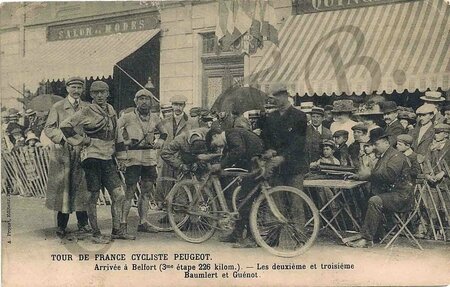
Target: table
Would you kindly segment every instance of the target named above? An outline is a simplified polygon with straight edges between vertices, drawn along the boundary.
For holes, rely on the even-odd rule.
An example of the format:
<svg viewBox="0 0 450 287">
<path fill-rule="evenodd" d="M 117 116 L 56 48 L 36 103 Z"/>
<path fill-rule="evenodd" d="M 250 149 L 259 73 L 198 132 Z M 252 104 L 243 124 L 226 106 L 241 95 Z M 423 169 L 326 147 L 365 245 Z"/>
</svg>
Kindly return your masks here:
<svg viewBox="0 0 450 287">
<path fill-rule="evenodd" d="M 337 218 L 344 211 L 350 219 L 357 232 L 360 230 L 360 226 L 350 208 L 350 200 L 356 205 L 358 205 L 352 191 L 360 192 L 361 193 L 368 189 L 363 188 L 369 183 L 366 181 L 345 180 L 331 179 L 305 179 L 303 185 L 308 192 L 311 198 L 314 198 L 310 192 L 315 188 L 328 188 L 332 190 L 333 196 L 327 200 L 320 209 L 319 213 L 322 219 L 326 222 L 326 226 L 323 228 L 329 227 L 345 244 L 346 240 L 339 232 L 340 228 Z M 337 210 L 331 210 L 331 206 L 335 201 L 337 204 Z M 332 214 L 330 219 L 327 215 L 328 210 Z M 350 193 L 351 200 L 347 198 L 346 193 Z M 336 201 L 340 200 L 341 205 Z"/>
</svg>

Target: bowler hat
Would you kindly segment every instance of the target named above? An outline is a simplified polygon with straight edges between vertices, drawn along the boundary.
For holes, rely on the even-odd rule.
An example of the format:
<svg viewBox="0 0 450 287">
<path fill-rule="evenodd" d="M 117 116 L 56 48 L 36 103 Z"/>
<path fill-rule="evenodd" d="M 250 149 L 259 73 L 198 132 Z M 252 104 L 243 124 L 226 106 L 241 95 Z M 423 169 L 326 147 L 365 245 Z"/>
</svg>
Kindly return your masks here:
<svg viewBox="0 0 450 287">
<path fill-rule="evenodd" d="M 441 102 L 445 101 L 445 99 L 440 92 L 436 91 L 427 91 L 426 93 L 425 91 L 425 96 L 420 97 L 421 100 L 432 102 Z"/>
<path fill-rule="evenodd" d="M 69 77 L 66 82 L 66 86 L 68 86 L 72 84 L 77 84 L 84 85 L 84 79 L 78 76 L 73 76 L 75 77 Z"/>
<path fill-rule="evenodd" d="M 352 113 L 355 109 L 354 105 L 352 100 L 337 100 L 333 102 L 333 108 L 332 112 L 334 113 L 338 113 L 345 112 Z"/>
<path fill-rule="evenodd" d="M 448 134 L 450 131 L 450 125 L 441 123 L 434 126 L 435 133 L 443 132 L 447 132 Z"/>
<path fill-rule="evenodd" d="M 185 104 L 187 102 L 187 98 L 185 96 L 181 95 L 177 95 L 173 96 L 170 100 L 170 101 L 172 104 L 175 103 L 180 103 Z"/>
<path fill-rule="evenodd" d="M 413 143 L 413 137 L 411 135 L 407 134 L 401 134 L 397 136 L 397 142 L 399 141 L 404 143 L 410 145 Z"/>
<path fill-rule="evenodd" d="M 366 133 L 367 133 L 368 129 L 368 127 L 362 123 L 359 123 L 355 125 L 351 128 L 353 131 L 358 130 L 362 131 Z"/>
<path fill-rule="evenodd" d="M 348 131 L 344 130 L 340 130 L 336 131 L 333 135 L 333 137 L 340 137 L 338 136 L 348 137 L 349 133 Z"/>
<path fill-rule="evenodd" d="M 387 102 L 383 102 L 381 107 L 383 114 L 385 114 L 397 111 L 398 109 L 396 102 L 392 101 L 385 101 Z"/>
<path fill-rule="evenodd" d="M 90 89 L 91 92 L 98 91 L 109 91 L 109 87 L 108 84 L 102 81 L 95 81 L 91 84 Z"/>
<path fill-rule="evenodd" d="M 382 128 L 375 128 L 371 130 L 370 131 L 369 138 L 370 136 L 369 142 L 373 144 L 374 143 L 378 140 L 380 139 L 387 138 L 388 136 L 384 131 Z"/>
</svg>

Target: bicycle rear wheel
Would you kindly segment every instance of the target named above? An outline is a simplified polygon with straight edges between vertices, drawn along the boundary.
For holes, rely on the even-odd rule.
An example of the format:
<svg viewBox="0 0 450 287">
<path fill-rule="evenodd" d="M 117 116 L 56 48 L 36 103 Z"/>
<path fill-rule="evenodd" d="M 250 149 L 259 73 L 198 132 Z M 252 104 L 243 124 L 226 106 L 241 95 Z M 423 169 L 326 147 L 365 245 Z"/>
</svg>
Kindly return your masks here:
<svg viewBox="0 0 450 287">
<path fill-rule="evenodd" d="M 170 223 L 177 236 L 191 243 L 200 243 L 205 241 L 212 237 L 216 229 L 217 224 L 217 220 L 210 216 L 214 216 L 217 210 L 216 203 L 211 193 L 205 189 L 200 191 L 200 182 L 192 180 L 184 180 L 177 183 L 169 193 L 167 198 L 168 204 L 168 215 Z"/>
<path fill-rule="evenodd" d="M 266 193 L 262 193 L 253 204 L 250 216 L 250 225 L 254 238 L 259 245 L 275 255 L 283 257 L 292 257 L 297 256 L 307 251 L 313 244 L 318 234 L 320 226 L 320 221 L 319 212 L 310 198 L 300 190 L 292 187 L 284 186 L 278 186 L 271 189 Z"/>
</svg>

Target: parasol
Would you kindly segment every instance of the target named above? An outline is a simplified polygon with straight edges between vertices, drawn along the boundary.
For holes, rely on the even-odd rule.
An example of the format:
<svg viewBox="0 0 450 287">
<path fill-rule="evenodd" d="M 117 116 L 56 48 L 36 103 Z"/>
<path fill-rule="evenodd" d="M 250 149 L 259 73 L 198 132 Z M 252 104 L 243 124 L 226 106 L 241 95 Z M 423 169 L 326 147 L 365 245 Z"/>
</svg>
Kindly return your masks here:
<svg viewBox="0 0 450 287">
<path fill-rule="evenodd" d="M 246 111 L 253 110 L 264 110 L 264 105 L 268 97 L 265 93 L 255 88 L 251 87 L 233 87 L 228 89 L 219 96 L 214 103 L 211 109 L 220 112 L 228 112 L 238 114 L 242 114 Z"/>
<path fill-rule="evenodd" d="M 44 112 L 49 111 L 52 106 L 57 102 L 64 99 L 63 97 L 51 94 L 42 94 L 44 95 L 39 95 L 33 98 L 29 103 L 27 107 L 27 108 L 31 109 L 35 111 L 39 111 Z"/>
</svg>

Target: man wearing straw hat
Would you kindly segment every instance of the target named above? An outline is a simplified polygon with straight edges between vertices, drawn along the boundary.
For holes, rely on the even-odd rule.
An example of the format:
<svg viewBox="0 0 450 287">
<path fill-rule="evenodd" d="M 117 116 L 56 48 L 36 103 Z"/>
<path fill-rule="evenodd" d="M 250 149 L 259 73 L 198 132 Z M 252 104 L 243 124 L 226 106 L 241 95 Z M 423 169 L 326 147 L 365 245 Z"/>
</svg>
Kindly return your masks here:
<svg viewBox="0 0 450 287">
<path fill-rule="evenodd" d="M 72 77 L 67 80 L 66 85 L 68 95 L 65 99 L 58 102 L 52 106 L 44 128 L 44 133 L 53 143 L 50 154 L 49 171 L 50 176 L 47 184 L 46 207 L 57 212 L 57 235 L 62 238 L 66 235 L 66 229 L 69 219 L 69 214 L 75 210 L 78 222 L 78 228 L 80 233 L 87 233 L 91 232 L 88 222 L 87 208 L 88 196 L 84 172 L 80 164 L 80 147 L 73 147 L 65 142 L 66 140 L 60 128 L 60 124 L 66 119 L 73 115 L 77 111 L 87 106 L 87 103 L 81 100 L 80 98 L 84 90 L 84 79 L 79 77 Z"/>
<path fill-rule="evenodd" d="M 428 151 L 428 149 L 431 144 L 433 140 L 434 135 L 433 122 L 432 122 L 434 115 L 434 106 L 427 104 L 421 106 L 416 110 L 417 118 L 417 124 L 410 134 L 414 140 L 412 144 L 412 148 L 417 154 L 426 155 Z"/>
<path fill-rule="evenodd" d="M 433 106 L 434 108 L 433 112 L 434 116 L 434 120 L 433 120 L 435 124 L 444 122 L 445 118 L 441 113 L 440 110 L 440 104 L 444 103 L 445 102 L 445 98 L 443 97 L 441 92 L 437 91 L 427 91 L 424 96 L 420 97 L 420 99 L 424 101 L 424 104 L 428 104 Z"/>
</svg>

